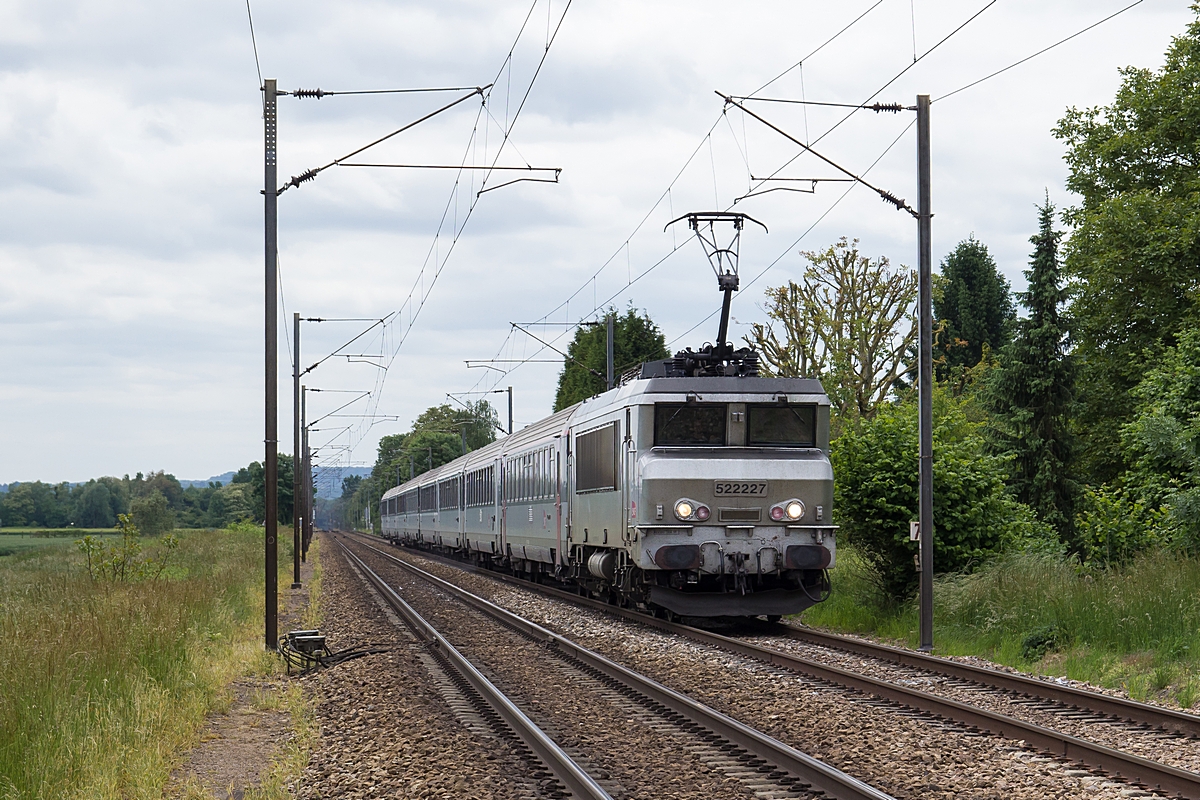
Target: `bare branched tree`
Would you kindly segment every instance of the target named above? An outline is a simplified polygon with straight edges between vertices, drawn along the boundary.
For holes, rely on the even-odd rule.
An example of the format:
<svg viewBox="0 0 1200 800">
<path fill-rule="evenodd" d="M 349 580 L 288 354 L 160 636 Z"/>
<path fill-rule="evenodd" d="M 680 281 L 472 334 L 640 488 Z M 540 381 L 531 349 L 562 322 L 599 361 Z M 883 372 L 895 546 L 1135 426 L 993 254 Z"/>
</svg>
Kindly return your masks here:
<svg viewBox="0 0 1200 800">
<path fill-rule="evenodd" d="M 871 416 L 906 370 L 906 356 L 918 333 L 914 314 L 918 280 L 914 271 L 903 266 L 894 270 L 885 256 L 872 260 L 859 254 L 857 239 L 850 242 L 844 237 L 825 250 L 802 252 L 810 263 L 799 284 L 789 281 L 786 285 L 766 290 L 768 323 L 752 325 L 752 335 L 744 339 L 761 353 L 764 364 L 772 374 L 783 377 L 819 377 L 839 414 Z"/>
</svg>

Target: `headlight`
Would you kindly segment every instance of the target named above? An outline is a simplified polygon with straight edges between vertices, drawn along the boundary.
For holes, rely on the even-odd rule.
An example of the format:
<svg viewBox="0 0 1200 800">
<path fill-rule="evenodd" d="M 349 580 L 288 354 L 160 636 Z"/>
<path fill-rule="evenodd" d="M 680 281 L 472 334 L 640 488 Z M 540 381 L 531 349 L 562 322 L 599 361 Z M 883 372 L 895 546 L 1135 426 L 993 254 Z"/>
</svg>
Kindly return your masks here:
<svg viewBox="0 0 1200 800">
<path fill-rule="evenodd" d="M 805 507 L 801 500 L 796 499 L 792 499 L 772 506 L 769 512 L 770 518 L 776 522 L 784 521 L 789 522 L 795 522 L 801 519 L 805 514 Z"/>
<path fill-rule="evenodd" d="M 681 499 L 676 502 L 674 509 L 675 516 L 682 521 L 696 520 L 702 522 L 706 521 L 710 517 L 711 513 L 710 509 L 705 505 L 689 499 Z"/>
</svg>

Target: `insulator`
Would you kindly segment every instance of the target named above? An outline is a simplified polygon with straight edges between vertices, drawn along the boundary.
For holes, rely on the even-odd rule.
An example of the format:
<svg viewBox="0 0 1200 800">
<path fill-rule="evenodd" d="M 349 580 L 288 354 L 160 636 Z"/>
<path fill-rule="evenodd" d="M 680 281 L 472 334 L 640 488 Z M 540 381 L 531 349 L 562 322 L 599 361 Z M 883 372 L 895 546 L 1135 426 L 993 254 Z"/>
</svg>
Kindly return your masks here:
<svg viewBox="0 0 1200 800">
<path fill-rule="evenodd" d="M 315 98 L 319 99 L 331 93 L 325 92 L 319 88 L 314 90 L 298 89 L 293 91 L 293 96 L 299 98 Z"/>
<path fill-rule="evenodd" d="M 884 190 L 880 190 L 881 199 L 885 202 L 887 202 L 893 205 L 899 210 L 903 210 L 906 204 L 905 201 Z"/>
<path fill-rule="evenodd" d="M 900 103 L 881 103 L 877 102 L 872 105 L 869 108 L 877 113 L 882 112 L 898 113 L 904 109 Z"/>
<path fill-rule="evenodd" d="M 297 187 L 302 183 L 314 179 L 317 173 L 317 169 L 311 169 L 298 176 L 293 176 L 287 185 Z"/>
</svg>

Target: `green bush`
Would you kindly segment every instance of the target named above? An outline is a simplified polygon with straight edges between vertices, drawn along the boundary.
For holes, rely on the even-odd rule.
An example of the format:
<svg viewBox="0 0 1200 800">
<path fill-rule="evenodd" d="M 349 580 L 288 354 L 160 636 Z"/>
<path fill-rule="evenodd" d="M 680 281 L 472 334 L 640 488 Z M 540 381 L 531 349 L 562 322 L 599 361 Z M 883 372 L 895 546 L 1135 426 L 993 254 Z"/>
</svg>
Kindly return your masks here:
<svg viewBox="0 0 1200 800">
<path fill-rule="evenodd" d="M 1074 559 L 1047 554 L 1012 552 L 1001 556 L 973 574 L 947 577 L 937 583 L 935 617 L 941 631 L 953 638 L 971 639 L 977 652 L 1020 651 L 1036 632 L 1061 631 L 1057 645 L 1082 647 L 1120 656 L 1152 652 L 1161 664 L 1192 657 L 1200 648 L 1200 561 L 1163 549 L 1151 549 L 1132 557 L 1128 563 L 1104 568 L 1081 567 Z"/>
<path fill-rule="evenodd" d="M 131 504 L 131 516 L 133 522 L 141 533 L 148 536 L 157 536 L 175 528 L 174 515 L 165 496 L 159 490 L 155 489 L 148 495 L 134 499 Z"/>
<path fill-rule="evenodd" d="M 835 507 L 845 540 L 855 545 L 877 573 L 883 592 L 894 601 L 911 596 L 919 577 L 913 561 L 919 546 L 909 540 L 909 521 L 918 517 L 918 408 L 914 397 L 899 403 L 880 408 L 875 417 L 847 426 L 833 444 L 832 457 L 835 474 Z M 1004 483 L 1006 472 L 1003 458 L 986 453 L 980 423 L 970 420 L 968 400 L 956 399 L 940 389 L 934 396 L 934 561 L 936 573 L 969 570 L 1014 543 L 1040 544 L 1054 540 L 1053 532 L 1007 493 Z"/>
<path fill-rule="evenodd" d="M 1136 554 L 1150 547 L 1164 543 L 1169 539 L 1168 511 L 1149 507 L 1145 502 L 1130 496 L 1128 492 L 1107 487 L 1085 489 L 1080 505 L 1075 527 L 1086 561 L 1098 564 L 1114 564 L 1125 563 Z"/>
<path fill-rule="evenodd" d="M 1039 626 L 1027 634 L 1022 640 L 1021 649 L 1022 658 L 1031 662 L 1039 660 L 1049 652 L 1058 651 L 1071 642 L 1072 638 L 1071 633 L 1060 623 L 1055 623 Z"/>
</svg>

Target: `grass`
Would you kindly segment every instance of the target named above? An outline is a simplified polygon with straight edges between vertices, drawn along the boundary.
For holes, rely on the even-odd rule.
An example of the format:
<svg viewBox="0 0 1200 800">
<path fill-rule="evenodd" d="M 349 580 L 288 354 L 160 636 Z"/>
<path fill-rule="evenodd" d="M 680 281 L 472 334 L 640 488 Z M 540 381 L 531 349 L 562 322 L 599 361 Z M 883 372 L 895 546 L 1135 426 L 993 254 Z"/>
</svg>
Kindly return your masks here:
<svg viewBox="0 0 1200 800">
<path fill-rule="evenodd" d="M 1076 563 L 1050 556 L 1016 552 L 1002 557 L 969 575 L 940 576 L 935 582 L 935 644 L 939 655 L 975 655 L 1027 670 L 1072 678 L 1127 691 L 1135 699 L 1173 701 L 1188 709 L 1200 701 L 1200 561 L 1160 550 L 1143 554 L 1129 565 L 1102 570 L 1080 568 Z M 842 546 L 832 578 L 835 590 L 828 601 L 802 615 L 807 624 L 890 639 L 916 646 L 918 619 L 915 603 L 890 604 L 880 599 L 868 566 L 852 547 Z"/>
<path fill-rule="evenodd" d="M 246 796 L 249 800 L 287 800 L 293 796 L 292 790 L 308 762 L 309 756 L 316 742 L 319 731 L 312 699 L 304 697 L 299 684 L 288 682 L 274 682 L 254 694 L 253 703 L 258 709 L 280 709 L 288 712 L 293 732 L 276 753 L 266 777 L 260 786 L 247 791 Z M 308 582 L 310 602 L 303 616 L 303 628 L 318 629 L 321 615 L 319 602 L 322 574 L 318 539 L 314 539 L 309 546 L 308 559 L 314 568 Z M 280 663 L 278 659 L 271 659 L 277 674 Z"/>
<path fill-rule="evenodd" d="M 9 644 L 7 669 L 0 670 L 0 798 L 7 800 L 51 798 L 160 798 L 171 767 L 196 740 L 207 714 L 228 706 L 227 685 L 237 676 L 253 670 L 274 669 L 274 659 L 264 657 L 261 639 L 262 576 L 262 529 L 246 526 L 222 531 L 187 531 L 162 580 L 131 583 L 92 582 L 73 547 L 38 547 L 0 559 L 0 636 Z M 154 539 L 144 543 L 152 551 Z"/>
<path fill-rule="evenodd" d="M 73 547 L 74 539 L 56 532 L 25 529 L 0 530 L 0 559 L 29 551 L 36 548 L 64 549 Z M 69 529 L 72 535 L 76 538 L 89 534 L 101 536 L 106 535 L 117 535 L 113 529 Z"/>
</svg>

